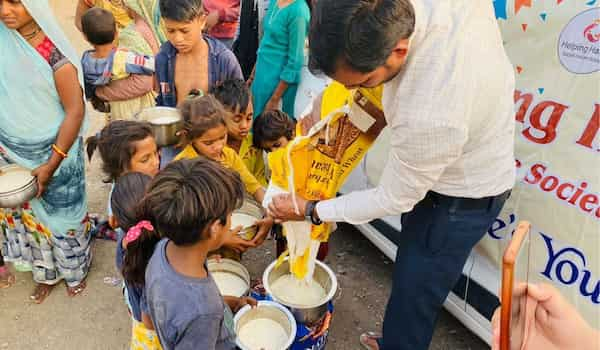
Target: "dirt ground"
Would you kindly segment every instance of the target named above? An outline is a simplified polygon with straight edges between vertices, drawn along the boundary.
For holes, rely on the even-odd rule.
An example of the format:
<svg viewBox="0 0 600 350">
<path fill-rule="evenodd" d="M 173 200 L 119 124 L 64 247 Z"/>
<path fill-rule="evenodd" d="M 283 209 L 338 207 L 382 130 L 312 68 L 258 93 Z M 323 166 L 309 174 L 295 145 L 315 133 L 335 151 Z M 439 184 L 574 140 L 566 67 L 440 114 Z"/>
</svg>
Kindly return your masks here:
<svg viewBox="0 0 600 350">
<path fill-rule="evenodd" d="M 119 276 L 114 266 L 115 242 L 99 240 L 95 242 L 93 265 L 87 280 L 87 288 L 82 295 L 74 298 L 67 297 L 65 286 L 61 282 L 42 305 L 33 305 L 27 297 L 34 288 L 30 273 L 17 273 L 17 283 L 9 289 L 0 290 L 0 350 L 11 349 L 88 349 L 92 350 L 117 349 L 127 349 L 131 324 L 121 292 L 121 288 L 104 282 L 105 278 Z M 341 291 L 336 307 L 327 349 L 340 350 L 359 349 L 358 337 L 361 332 L 380 329 L 392 279 L 393 264 L 353 227 L 348 225 L 340 225 L 340 229 L 332 237 L 330 255 L 326 262 L 337 274 Z M 445 310 L 439 319 L 430 349 L 488 349 L 487 345 L 481 341 Z M 97 156 L 87 167 L 87 189 L 89 209 L 93 213 L 104 213 L 109 186 L 103 182 Z M 70 39 L 79 51 L 85 49 L 86 45 L 73 25 L 73 18 L 76 0 L 50 0 L 56 14 Z M 274 242 L 268 241 L 261 247 L 244 255 L 244 264 L 248 267 L 253 278 L 260 277 L 264 268 L 274 259 Z M 103 124 L 103 116 L 90 111 L 90 126 L 87 134 L 94 134 Z"/>
</svg>

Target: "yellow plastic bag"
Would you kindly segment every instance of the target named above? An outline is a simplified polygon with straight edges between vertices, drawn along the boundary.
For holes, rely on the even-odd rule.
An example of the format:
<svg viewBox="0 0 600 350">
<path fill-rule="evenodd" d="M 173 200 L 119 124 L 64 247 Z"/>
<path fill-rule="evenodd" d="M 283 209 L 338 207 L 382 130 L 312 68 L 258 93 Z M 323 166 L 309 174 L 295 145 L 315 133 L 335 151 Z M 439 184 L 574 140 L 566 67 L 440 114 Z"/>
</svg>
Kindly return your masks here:
<svg viewBox="0 0 600 350">
<path fill-rule="evenodd" d="M 383 86 L 371 89 L 362 88 L 351 91 L 338 83 L 333 83 L 324 91 L 321 109 L 321 120 L 305 135 L 299 135 L 284 148 L 277 150 L 269 155 L 269 165 L 272 172 L 271 181 L 277 187 L 310 200 L 323 200 L 335 197 L 347 177 L 360 162 L 386 124 L 383 114 L 381 100 Z M 299 278 L 303 278 L 313 269 L 309 266 L 312 255 L 309 249 L 316 244 L 309 244 L 303 254 L 290 252 L 291 271 Z M 310 238 L 314 241 L 324 242 L 328 240 L 332 224 L 326 223 L 320 226 L 310 225 Z"/>
</svg>

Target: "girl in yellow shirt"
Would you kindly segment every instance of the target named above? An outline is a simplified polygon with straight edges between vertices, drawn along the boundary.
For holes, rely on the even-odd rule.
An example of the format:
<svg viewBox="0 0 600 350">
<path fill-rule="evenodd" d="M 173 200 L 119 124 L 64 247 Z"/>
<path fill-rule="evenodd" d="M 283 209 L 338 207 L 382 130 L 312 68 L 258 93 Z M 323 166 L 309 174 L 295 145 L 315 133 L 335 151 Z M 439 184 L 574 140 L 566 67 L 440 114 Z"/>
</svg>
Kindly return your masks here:
<svg viewBox="0 0 600 350">
<path fill-rule="evenodd" d="M 202 156 L 221 163 L 224 167 L 234 170 L 239 174 L 247 192 L 252 195 L 258 203 L 262 203 L 265 193 L 265 189 L 252 174 L 248 169 L 238 154 L 232 149 L 227 146 L 227 137 L 228 133 L 224 118 L 225 111 L 220 103 L 211 95 L 201 96 L 187 100 L 179 107 L 184 123 L 183 129 L 180 133 L 182 140 L 183 150 L 176 156 L 174 160 L 191 159 Z M 249 248 L 258 246 L 263 243 L 273 224 L 273 218 L 268 217 L 257 222 L 258 232 L 253 241 L 246 241 L 239 237 L 231 238 L 226 245 L 226 249 L 220 249 L 217 253 L 224 257 L 237 260 L 241 260 L 241 253 Z"/>
<path fill-rule="evenodd" d="M 182 152 L 177 155 L 174 160 L 195 158 L 201 156 L 220 162 L 222 165 L 235 171 L 239 174 L 247 192 L 253 196 L 258 203 L 263 203 L 265 189 L 248 169 L 238 154 L 227 145 L 228 132 L 224 118 L 225 112 L 222 106 L 216 98 L 210 95 L 200 97 L 196 97 L 186 101 L 181 105 L 180 110 L 184 123 L 183 129 L 180 133 L 185 146 Z"/>
</svg>

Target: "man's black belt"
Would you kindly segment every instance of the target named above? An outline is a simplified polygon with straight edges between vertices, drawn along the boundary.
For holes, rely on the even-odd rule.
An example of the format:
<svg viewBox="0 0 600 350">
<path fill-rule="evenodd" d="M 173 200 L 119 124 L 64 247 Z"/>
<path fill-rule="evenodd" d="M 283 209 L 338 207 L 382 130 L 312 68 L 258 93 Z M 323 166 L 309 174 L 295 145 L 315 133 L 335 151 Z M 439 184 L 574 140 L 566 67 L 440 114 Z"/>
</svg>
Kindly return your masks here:
<svg viewBox="0 0 600 350">
<path fill-rule="evenodd" d="M 480 198 L 468 198 L 448 196 L 446 195 L 431 191 L 426 194 L 425 199 L 433 202 L 434 204 L 447 206 L 452 209 L 461 210 L 475 210 L 490 209 L 496 201 L 509 199 L 511 190 L 508 190 L 503 193 L 498 195 Z"/>
</svg>

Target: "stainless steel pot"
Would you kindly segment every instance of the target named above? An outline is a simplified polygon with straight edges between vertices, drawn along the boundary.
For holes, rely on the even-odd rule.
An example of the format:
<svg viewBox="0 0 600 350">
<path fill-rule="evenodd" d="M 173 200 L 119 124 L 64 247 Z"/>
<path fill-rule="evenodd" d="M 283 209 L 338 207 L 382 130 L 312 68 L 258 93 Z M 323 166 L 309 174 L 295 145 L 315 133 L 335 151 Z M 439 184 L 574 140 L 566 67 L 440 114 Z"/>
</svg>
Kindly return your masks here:
<svg viewBox="0 0 600 350">
<path fill-rule="evenodd" d="M 298 305 L 289 303 L 282 300 L 272 293 L 270 286 L 280 277 L 290 273 L 289 259 L 287 257 L 280 266 L 276 267 L 277 261 L 271 263 L 264 272 L 263 277 L 263 284 L 266 291 L 271 297 L 275 301 L 289 308 L 296 320 L 302 324 L 311 325 L 319 321 L 325 315 L 328 310 L 328 304 L 334 297 L 337 291 L 338 283 L 337 278 L 331 269 L 326 265 L 320 261 L 316 261 L 315 269 L 313 279 L 322 286 L 328 295 L 319 304 L 308 306 Z"/>
<path fill-rule="evenodd" d="M 271 301 L 259 301 L 257 307 L 253 308 L 248 305 L 245 306 L 237 312 L 234 318 L 234 326 L 236 334 L 239 334 L 240 329 L 244 327 L 249 322 L 256 319 L 266 318 L 277 322 L 283 327 L 287 334 L 287 340 L 279 350 L 284 350 L 291 347 L 295 339 L 297 331 L 296 323 L 292 314 L 283 306 Z M 244 344 L 242 339 L 236 336 L 236 345 L 243 350 L 257 350 L 248 347 Z"/>
<path fill-rule="evenodd" d="M 19 207 L 25 203 L 29 201 L 35 197 L 38 191 L 38 187 L 37 178 L 34 177 L 24 186 L 15 189 L 8 192 L 0 192 L 0 208 L 15 208 Z M 25 169 L 17 165 L 11 164 L 0 167 L 0 181 L 2 181 L 2 173 L 6 172 L 17 171 L 22 171 Z"/>
<path fill-rule="evenodd" d="M 248 294 L 250 290 L 250 285 L 251 281 L 249 272 L 242 264 L 236 261 L 229 259 L 224 258 L 219 261 L 215 259 L 209 259 L 207 262 L 207 266 L 208 270 L 212 273 L 217 272 L 221 272 L 230 273 L 240 278 L 245 282 L 246 286 L 245 292 L 241 295 L 237 295 L 235 296 L 240 297 Z"/>
<path fill-rule="evenodd" d="M 149 122 L 151 124 L 156 142 L 159 147 L 169 146 L 177 144 L 179 139 L 176 133 L 183 128 L 183 121 L 179 112 L 176 108 L 168 107 L 150 107 L 152 108 L 145 109 L 139 112 L 135 117 L 136 119 Z"/>
</svg>

